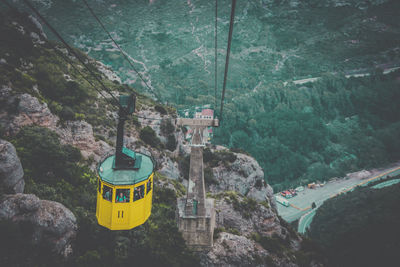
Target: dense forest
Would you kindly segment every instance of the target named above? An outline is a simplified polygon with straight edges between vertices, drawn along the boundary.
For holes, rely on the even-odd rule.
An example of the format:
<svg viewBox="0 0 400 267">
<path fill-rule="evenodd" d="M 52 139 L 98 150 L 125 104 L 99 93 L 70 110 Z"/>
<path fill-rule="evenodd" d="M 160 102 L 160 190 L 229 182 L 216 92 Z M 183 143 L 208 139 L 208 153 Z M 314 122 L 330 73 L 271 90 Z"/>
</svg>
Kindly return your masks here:
<svg viewBox="0 0 400 267">
<path fill-rule="evenodd" d="M 374 189 L 367 187 L 358 188 L 354 191 L 328 200 L 318 209 L 310 227 L 309 236 L 315 241 L 320 244 L 328 260 L 330 266 L 397 266 L 400 260 L 400 213 L 397 211 L 400 204 L 400 183 L 392 186 L 379 189 Z"/>
<path fill-rule="evenodd" d="M 328 75 L 313 83 L 283 86 L 278 84 L 273 84 L 266 88 L 262 88 L 253 93 L 251 97 L 236 98 L 234 103 L 227 104 L 224 120 L 224 127 L 217 129 L 215 142 L 227 144 L 231 147 L 244 149 L 254 156 L 264 169 L 267 181 L 279 190 L 286 186 L 320 180 L 343 175 L 347 172 L 359 169 L 380 166 L 400 158 L 400 115 L 399 111 L 400 84 L 396 77 L 400 75 L 399 71 L 385 76 L 378 70 L 369 77 L 347 79 L 343 76 Z"/>
</svg>

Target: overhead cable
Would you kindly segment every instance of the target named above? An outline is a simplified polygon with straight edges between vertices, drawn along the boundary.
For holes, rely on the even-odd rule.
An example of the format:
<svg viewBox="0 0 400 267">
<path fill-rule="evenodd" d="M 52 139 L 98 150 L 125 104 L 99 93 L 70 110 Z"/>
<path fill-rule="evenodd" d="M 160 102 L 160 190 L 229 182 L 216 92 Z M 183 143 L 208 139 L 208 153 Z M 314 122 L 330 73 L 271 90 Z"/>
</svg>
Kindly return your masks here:
<svg viewBox="0 0 400 267">
<path fill-rule="evenodd" d="M 215 64 L 215 73 L 214 78 L 215 82 L 214 87 L 214 111 L 217 107 L 217 36 L 218 38 L 217 32 L 218 34 L 217 27 L 218 9 L 218 0 L 215 0 Z"/>
<path fill-rule="evenodd" d="M 39 12 L 28 0 L 21 0 L 46 24 L 46 25 L 51 31 L 66 47 L 69 51 L 69 52 L 73 54 L 89 72 L 99 83 L 103 88 L 113 99 L 118 106 L 123 109 L 118 100 L 111 92 L 111 90 L 105 86 L 98 76 L 90 69 L 84 61 L 78 54 L 61 36 L 55 29 Z"/>
<path fill-rule="evenodd" d="M 222 95 L 221 100 L 220 112 L 219 117 L 220 115 L 219 120 L 222 120 L 223 110 L 224 99 L 225 95 L 226 83 L 228 74 L 229 60 L 231 45 L 233 29 L 234 19 L 235 14 L 235 10 L 236 0 L 232 0 L 231 13 L 230 18 L 230 22 L 228 39 L 228 43 L 226 56 L 225 67 L 224 78 Z"/>
<path fill-rule="evenodd" d="M 98 17 L 94 12 L 93 10 L 88 4 L 86 0 L 82 0 L 92 15 L 100 25 L 101 27 L 111 40 L 118 49 L 123 56 L 125 60 L 129 63 L 132 68 L 143 82 L 157 100 L 157 96 L 155 92 L 154 91 L 143 78 L 141 74 L 138 72 L 129 58 L 126 54 L 121 48 L 105 27 L 104 25 Z"/>
</svg>

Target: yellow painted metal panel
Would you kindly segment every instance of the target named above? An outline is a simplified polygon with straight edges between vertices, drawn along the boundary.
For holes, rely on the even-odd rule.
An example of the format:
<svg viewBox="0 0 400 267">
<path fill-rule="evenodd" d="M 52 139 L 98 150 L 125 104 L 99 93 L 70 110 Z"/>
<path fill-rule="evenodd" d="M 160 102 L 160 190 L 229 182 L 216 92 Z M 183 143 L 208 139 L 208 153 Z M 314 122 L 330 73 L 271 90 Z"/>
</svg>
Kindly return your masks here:
<svg viewBox="0 0 400 267">
<path fill-rule="evenodd" d="M 122 186 L 115 186 L 101 181 L 101 192 L 97 191 L 97 197 L 96 216 L 99 224 L 111 230 L 127 230 L 138 226 L 144 223 L 148 219 L 151 214 L 153 189 L 153 172 L 149 178 L 144 181 L 134 185 Z M 118 189 L 129 189 L 129 202 L 125 203 L 116 203 L 116 193 Z M 134 195 L 134 188 L 143 185 L 144 185 L 145 189 L 143 198 L 135 201 L 133 201 Z M 103 192 L 103 184 L 113 189 L 111 202 L 103 198 L 102 194 Z M 151 190 L 147 193 L 147 183 L 150 179 L 151 183 Z"/>
</svg>

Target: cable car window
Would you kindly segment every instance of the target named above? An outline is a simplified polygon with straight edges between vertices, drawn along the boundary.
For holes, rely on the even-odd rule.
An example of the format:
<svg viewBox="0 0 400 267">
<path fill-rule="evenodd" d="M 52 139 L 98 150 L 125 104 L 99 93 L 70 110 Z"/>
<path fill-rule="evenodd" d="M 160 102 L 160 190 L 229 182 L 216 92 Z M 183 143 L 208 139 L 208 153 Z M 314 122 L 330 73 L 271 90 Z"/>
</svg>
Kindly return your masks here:
<svg viewBox="0 0 400 267">
<path fill-rule="evenodd" d="M 98 192 L 101 193 L 101 182 L 99 178 L 98 181 Z"/>
<path fill-rule="evenodd" d="M 106 201 L 107 200 L 111 202 L 112 201 L 112 197 L 113 189 L 105 185 L 103 185 L 103 197 Z"/>
<path fill-rule="evenodd" d="M 142 186 L 135 187 L 134 192 L 134 201 L 141 199 L 144 197 L 144 192 L 145 194 L 144 189 L 145 191 L 144 185 L 140 185 Z"/>
<path fill-rule="evenodd" d="M 147 193 L 152 189 L 151 186 L 152 186 L 151 179 L 149 179 L 149 181 L 147 183 Z"/>
<path fill-rule="evenodd" d="M 129 202 L 130 189 L 116 189 L 116 203 L 120 203 Z"/>
</svg>

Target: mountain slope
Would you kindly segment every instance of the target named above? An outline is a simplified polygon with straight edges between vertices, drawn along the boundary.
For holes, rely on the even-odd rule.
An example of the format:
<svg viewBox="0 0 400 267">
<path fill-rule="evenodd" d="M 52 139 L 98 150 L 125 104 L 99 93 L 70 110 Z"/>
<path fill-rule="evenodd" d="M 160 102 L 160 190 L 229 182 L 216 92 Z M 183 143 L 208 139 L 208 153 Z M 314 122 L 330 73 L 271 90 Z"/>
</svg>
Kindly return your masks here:
<svg viewBox="0 0 400 267">
<path fill-rule="evenodd" d="M 109 231 L 98 225 L 95 218 L 96 175 L 93 170 L 102 157 L 113 151 L 116 132 L 116 110 L 83 81 L 68 64 L 61 61 L 33 21 L 24 14 L 17 13 L 1 16 L 2 22 L 0 36 L 8 35 L 7 44 L 1 43 L 2 56 L 0 71 L 3 76 L 0 86 L 0 113 L 1 137 L 12 142 L 22 163 L 25 185 L 24 194 L 14 195 L 2 188 L 0 198 L 1 214 L 8 214 L 10 203 L 23 203 L 20 199 L 42 199 L 34 203 L 48 200 L 62 203 L 76 219 L 77 227 L 70 253 L 63 258 L 42 239 L 35 239 L 37 233 L 29 218 L 36 210 L 24 208 L 14 209 L 18 218 L 27 218 L 25 221 L 14 220 L 12 215 L 2 217 L 1 223 L 10 240 L 1 239 L 0 246 L 12 245 L 10 250 L 1 250 L 0 260 L 4 265 L 83 266 L 113 266 L 132 264 L 158 266 L 186 266 L 230 264 L 234 266 L 243 266 L 241 260 L 231 257 L 231 248 L 243 245 L 258 249 L 249 254 L 244 249 L 240 255 L 248 266 L 261 265 L 294 266 L 319 265 L 316 252 L 295 233 L 277 216 L 271 188 L 262 181 L 263 172 L 253 158 L 221 148 L 213 148 L 207 152 L 209 157 L 208 185 L 218 200 L 218 205 L 226 214 L 219 219 L 215 248 L 208 253 L 198 255 L 189 250 L 177 228 L 175 219 L 176 199 L 185 194 L 188 145 L 183 139 L 182 131 L 173 124 L 176 114 L 173 108 L 159 104 L 138 94 L 137 115 L 127 122 L 125 144 L 129 148 L 153 155 L 159 168 L 156 172 L 152 215 L 144 225 L 129 231 Z M 82 54 L 102 80 L 110 87 L 115 95 L 135 91 L 131 88 L 111 81 L 103 74 L 104 67 Z M 228 173 L 235 176 L 235 188 L 230 184 L 226 175 L 213 177 L 214 172 L 218 174 Z M 75 59 L 65 52 L 68 57 L 81 68 Z M 231 224 L 235 217 L 240 224 Z M 241 191 L 224 193 L 228 189 Z"/>
</svg>

